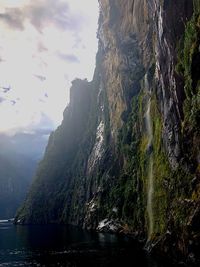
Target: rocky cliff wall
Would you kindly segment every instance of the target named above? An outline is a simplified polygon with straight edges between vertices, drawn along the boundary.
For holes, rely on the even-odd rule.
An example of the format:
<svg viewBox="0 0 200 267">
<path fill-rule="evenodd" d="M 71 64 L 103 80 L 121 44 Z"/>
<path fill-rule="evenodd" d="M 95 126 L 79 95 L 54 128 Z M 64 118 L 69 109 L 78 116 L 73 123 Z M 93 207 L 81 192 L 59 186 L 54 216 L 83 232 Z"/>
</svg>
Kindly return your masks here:
<svg viewBox="0 0 200 267">
<path fill-rule="evenodd" d="M 198 221 L 200 217 L 199 198 L 199 159 L 200 155 L 199 122 L 199 76 L 200 0 L 159 0 L 99 0 L 100 11 L 98 36 L 99 42 L 94 80 L 90 83 L 78 80 L 74 82 L 71 89 L 71 101 L 65 112 L 62 124 L 50 138 L 45 156 L 38 169 L 34 184 L 24 205 L 18 213 L 16 220 L 22 223 L 38 223 L 61 222 L 79 225 L 86 228 L 110 231 L 118 231 L 133 234 L 146 243 L 148 248 L 153 248 L 174 258 L 192 262 L 198 255 L 200 226 Z M 39 203 L 46 203 L 44 207 Z"/>
</svg>

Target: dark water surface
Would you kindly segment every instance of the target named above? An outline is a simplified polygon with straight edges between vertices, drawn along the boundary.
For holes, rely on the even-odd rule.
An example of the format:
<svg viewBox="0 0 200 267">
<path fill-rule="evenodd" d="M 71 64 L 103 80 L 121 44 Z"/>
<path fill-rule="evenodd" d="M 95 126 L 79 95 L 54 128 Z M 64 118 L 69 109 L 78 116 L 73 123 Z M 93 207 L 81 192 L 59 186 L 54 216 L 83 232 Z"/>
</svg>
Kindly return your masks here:
<svg viewBox="0 0 200 267">
<path fill-rule="evenodd" d="M 120 266 L 124 267 L 129 266 L 156 267 L 161 266 L 150 260 L 137 242 L 126 237 L 109 234 L 105 234 L 93 232 L 84 231 L 78 228 L 74 227 L 56 225 L 38 226 L 14 226 L 12 223 L 0 222 L 0 267 L 9 266 L 58 266 L 77 267 L 81 266 L 94 267 Z"/>
</svg>

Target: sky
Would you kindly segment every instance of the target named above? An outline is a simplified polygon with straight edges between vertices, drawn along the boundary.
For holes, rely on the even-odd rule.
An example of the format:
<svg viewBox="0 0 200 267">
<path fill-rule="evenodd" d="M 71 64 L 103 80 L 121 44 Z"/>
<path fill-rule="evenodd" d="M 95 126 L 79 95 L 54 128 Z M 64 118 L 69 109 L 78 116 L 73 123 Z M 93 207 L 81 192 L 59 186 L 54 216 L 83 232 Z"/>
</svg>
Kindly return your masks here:
<svg viewBox="0 0 200 267">
<path fill-rule="evenodd" d="M 93 75 L 95 64 L 95 57 L 97 49 L 97 41 L 96 36 L 98 16 L 98 0 L 93 0 L 0 0 L 0 122 L 0 133 L 13 134 L 20 132 L 32 133 L 38 130 L 50 131 L 56 127 L 61 123 L 63 111 L 69 100 L 69 90 L 72 79 L 79 78 L 91 80 Z"/>
</svg>

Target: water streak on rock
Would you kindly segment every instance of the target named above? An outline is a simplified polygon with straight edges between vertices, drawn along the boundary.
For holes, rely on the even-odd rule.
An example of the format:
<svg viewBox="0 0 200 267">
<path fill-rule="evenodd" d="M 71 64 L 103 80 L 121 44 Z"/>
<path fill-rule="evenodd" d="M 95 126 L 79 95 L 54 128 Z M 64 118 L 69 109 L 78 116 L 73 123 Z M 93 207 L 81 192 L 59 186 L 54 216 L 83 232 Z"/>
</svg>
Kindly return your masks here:
<svg viewBox="0 0 200 267">
<path fill-rule="evenodd" d="M 153 194 L 154 190 L 153 175 L 153 164 L 152 145 L 152 141 L 153 137 L 152 128 L 151 117 L 150 113 L 151 107 L 151 98 L 149 98 L 147 109 L 145 116 L 146 132 L 147 130 L 148 141 L 146 150 L 149 156 L 148 165 L 148 178 L 147 197 L 147 204 L 148 224 L 148 240 L 150 239 L 153 232 L 154 224 L 153 205 Z"/>
</svg>

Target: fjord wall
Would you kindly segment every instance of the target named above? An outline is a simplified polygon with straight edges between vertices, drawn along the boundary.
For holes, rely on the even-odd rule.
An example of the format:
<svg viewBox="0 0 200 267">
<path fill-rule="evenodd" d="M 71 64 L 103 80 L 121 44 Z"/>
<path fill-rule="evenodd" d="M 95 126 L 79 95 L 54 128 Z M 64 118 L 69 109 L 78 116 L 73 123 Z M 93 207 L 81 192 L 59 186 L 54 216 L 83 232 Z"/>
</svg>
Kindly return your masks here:
<svg viewBox="0 0 200 267">
<path fill-rule="evenodd" d="M 15 221 L 22 223 L 69 223 L 86 228 L 117 232 L 131 233 L 147 243 L 148 247 L 172 256 L 176 259 L 183 258 L 188 262 L 198 256 L 200 225 L 200 207 L 199 203 L 200 189 L 200 115 L 200 0 L 183 0 L 99 0 L 100 10 L 98 35 L 99 44 L 93 81 L 76 80 L 72 83 L 70 103 L 64 112 L 64 117 L 61 125 L 50 137 L 44 158 L 40 164 L 32 187 L 24 204 L 19 211 Z"/>
</svg>

